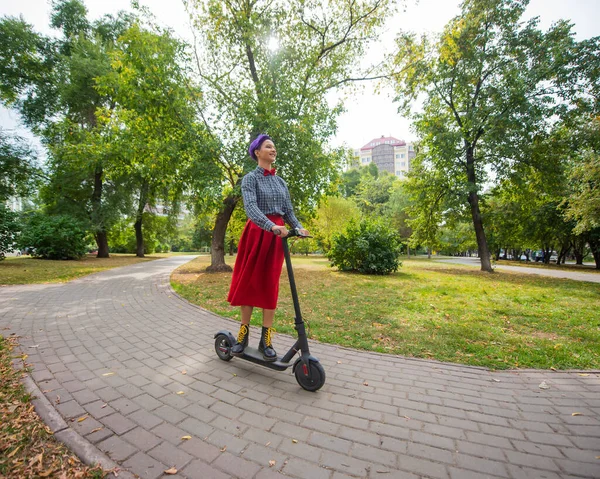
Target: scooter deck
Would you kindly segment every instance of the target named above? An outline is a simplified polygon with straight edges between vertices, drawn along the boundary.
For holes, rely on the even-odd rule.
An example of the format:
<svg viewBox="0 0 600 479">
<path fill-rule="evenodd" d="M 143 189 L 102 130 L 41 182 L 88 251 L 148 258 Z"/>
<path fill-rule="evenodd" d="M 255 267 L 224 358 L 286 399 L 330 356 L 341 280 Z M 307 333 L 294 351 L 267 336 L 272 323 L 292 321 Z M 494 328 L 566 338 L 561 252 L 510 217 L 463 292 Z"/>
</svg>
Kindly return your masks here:
<svg viewBox="0 0 600 479">
<path fill-rule="evenodd" d="M 261 352 L 257 348 L 249 346 L 245 347 L 243 355 L 237 358 L 250 361 L 257 364 L 264 366 L 268 368 L 282 371 L 288 368 L 293 365 L 293 362 L 285 363 L 281 361 L 282 357 L 278 357 L 276 361 L 270 362 L 265 361 Z"/>
</svg>

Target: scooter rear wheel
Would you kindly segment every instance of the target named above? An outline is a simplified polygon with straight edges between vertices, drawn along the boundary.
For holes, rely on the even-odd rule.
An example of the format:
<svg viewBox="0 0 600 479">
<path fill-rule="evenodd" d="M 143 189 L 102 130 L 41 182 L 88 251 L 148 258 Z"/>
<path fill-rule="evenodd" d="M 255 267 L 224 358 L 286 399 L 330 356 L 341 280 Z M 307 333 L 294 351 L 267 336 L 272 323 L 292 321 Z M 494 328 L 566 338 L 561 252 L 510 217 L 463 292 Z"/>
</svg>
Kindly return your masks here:
<svg viewBox="0 0 600 479">
<path fill-rule="evenodd" d="M 228 337 L 224 334 L 218 334 L 215 339 L 215 350 L 218 356 L 221 360 L 228 361 L 232 360 L 231 349 L 232 346 Z"/>
<path fill-rule="evenodd" d="M 324 369 L 320 363 L 315 361 L 309 361 L 309 365 L 307 366 L 298 362 L 294 370 L 296 379 L 299 385 L 305 390 L 313 392 L 319 390 L 324 385 L 326 377 Z M 309 368 L 310 370 L 310 378 L 309 375 Z"/>
</svg>

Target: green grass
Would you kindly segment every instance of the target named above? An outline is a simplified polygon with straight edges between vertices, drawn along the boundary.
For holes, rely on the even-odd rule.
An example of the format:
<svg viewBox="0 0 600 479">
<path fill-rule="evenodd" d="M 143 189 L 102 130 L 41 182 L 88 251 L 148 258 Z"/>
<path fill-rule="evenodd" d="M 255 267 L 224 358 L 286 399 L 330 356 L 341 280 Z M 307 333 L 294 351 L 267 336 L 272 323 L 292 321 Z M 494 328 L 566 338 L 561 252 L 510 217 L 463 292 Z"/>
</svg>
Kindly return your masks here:
<svg viewBox="0 0 600 479">
<path fill-rule="evenodd" d="M 66 261 L 37 259 L 30 257 L 8 257 L 0 263 L 0 285 L 66 282 L 80 277 L 105 270 L 160 258 L 168 256 L 168 254 L 157 254 L 149 255 L 145 258 L 138 258 L 133 255 L 111 254 L 111 258 L 97 258 L 89 254 L 82 259 Z"/>
<path fill-rule="evenodd" d="M 422 259 L 405 260 L 400 271 L 389 276 L 368 276 L 338 272 L 329 268 L 326 258 L 293 256 L 293 263 L 303 316 L 310 324 L 310 337 L 321 341 L 360 349 L 488 367 L 495 369 L 522 368 L 590 369 L 600 367 L 600 286 L 596 284 L 499 271 L 489 275 L 469 266 L 444 264 Z M 210 257 L 200 257 L 176 270 L 172 277 L 172 284 L 177 292 L 190 301 L 223 316 L 239 319 L 239 308 L 231 308 L 226 300 L 231 274 L 206 274 L 202 271 L 209 263 Z M 285 268 L 280 287 L 280 299 L 275 321 L 276 331 L 293 334 L 293 308 Z M 260 325 L 260 312 L 254 311 L 253 324 Z M 228 256 L 227 261 L 233 264 L 233 258 Z"/>
</svg>

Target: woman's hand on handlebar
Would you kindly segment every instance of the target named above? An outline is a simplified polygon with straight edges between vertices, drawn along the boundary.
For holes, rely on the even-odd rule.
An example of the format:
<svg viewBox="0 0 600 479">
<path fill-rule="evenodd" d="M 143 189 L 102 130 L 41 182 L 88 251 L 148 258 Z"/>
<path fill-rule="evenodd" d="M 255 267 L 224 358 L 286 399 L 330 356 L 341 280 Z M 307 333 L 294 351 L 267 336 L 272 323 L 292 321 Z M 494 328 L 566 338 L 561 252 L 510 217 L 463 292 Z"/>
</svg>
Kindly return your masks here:
<svg viewBox="0 0 600 479">
<path fill-rule="evenodd" d="M 303 228 L 298 230 L 299 235 L 297 236 L 310 236 L 310 235 L 309 231 Z"/>
<path fill-rule="evenodd" d="M 288 231 L 286 227 L 284 226 L 274 225 L 271 230 L 276 235 L 280 236 L 284 238 L 288 236 Z"/>
</svg>

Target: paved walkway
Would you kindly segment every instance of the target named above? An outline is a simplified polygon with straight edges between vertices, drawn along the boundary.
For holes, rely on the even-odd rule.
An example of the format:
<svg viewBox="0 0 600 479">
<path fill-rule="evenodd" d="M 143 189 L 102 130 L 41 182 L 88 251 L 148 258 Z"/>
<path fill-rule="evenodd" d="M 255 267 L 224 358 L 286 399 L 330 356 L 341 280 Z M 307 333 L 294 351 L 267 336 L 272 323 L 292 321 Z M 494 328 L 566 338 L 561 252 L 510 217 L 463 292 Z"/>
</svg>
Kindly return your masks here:
<svg viewBox="0 0 600 479">
<path fill-rule="evenodd" d="M 600 283 L 600 274 L 596 273 L 591 273 L 583 271 L 581 272 L 569 270 L 550 269 L 533 267 L 504 265 L 500 263 L 496 263 L 495 268 L 499 270 L 509 271 L 527 274 L 533 274 L 543 276 L 568 279 L 579 281 Z M 452 258 L 438 259 L 438 262 L 461 264 L 478 267 L 481 267 L 480 258 L 458 257 Z"/>
<path fill-rule="evenodd" d="M 54 432 L 82 456 L 120 464 L 119 477 L 159 478 L 171 466 L 180 471 L 174 477 L 214 479 L 231 478 L 266 479 L 284 477 L 315 479 L 374 478 L 600 478 L 600 372 L 511 371 L 494 373 L 483 369 L 350 350 L 311 342 L 311 352 L 322 360 L 328 381 L 317 394 L 300 389 L 290 371 L 276 372 L 234 358 L 230 363 L 219 360 L 214 352 L 213 333 L 224 328 L 236 331 L 238 324 L 186 303 L 170 290 L 169 273 L 191 257 L 180 256 L 107 271 L 62 285 L 40 285 L 0 288 L 0 329 L 4 335 L 17 334 L 33 368 L 32 378 L 46 397 L 35 402 Z M 292 344 L 291 337 L 275 335 L 275 344 L 280 352 Z M 257 343 L 258 331 L 253 328 L 251 340 Z"/>
</svg>

